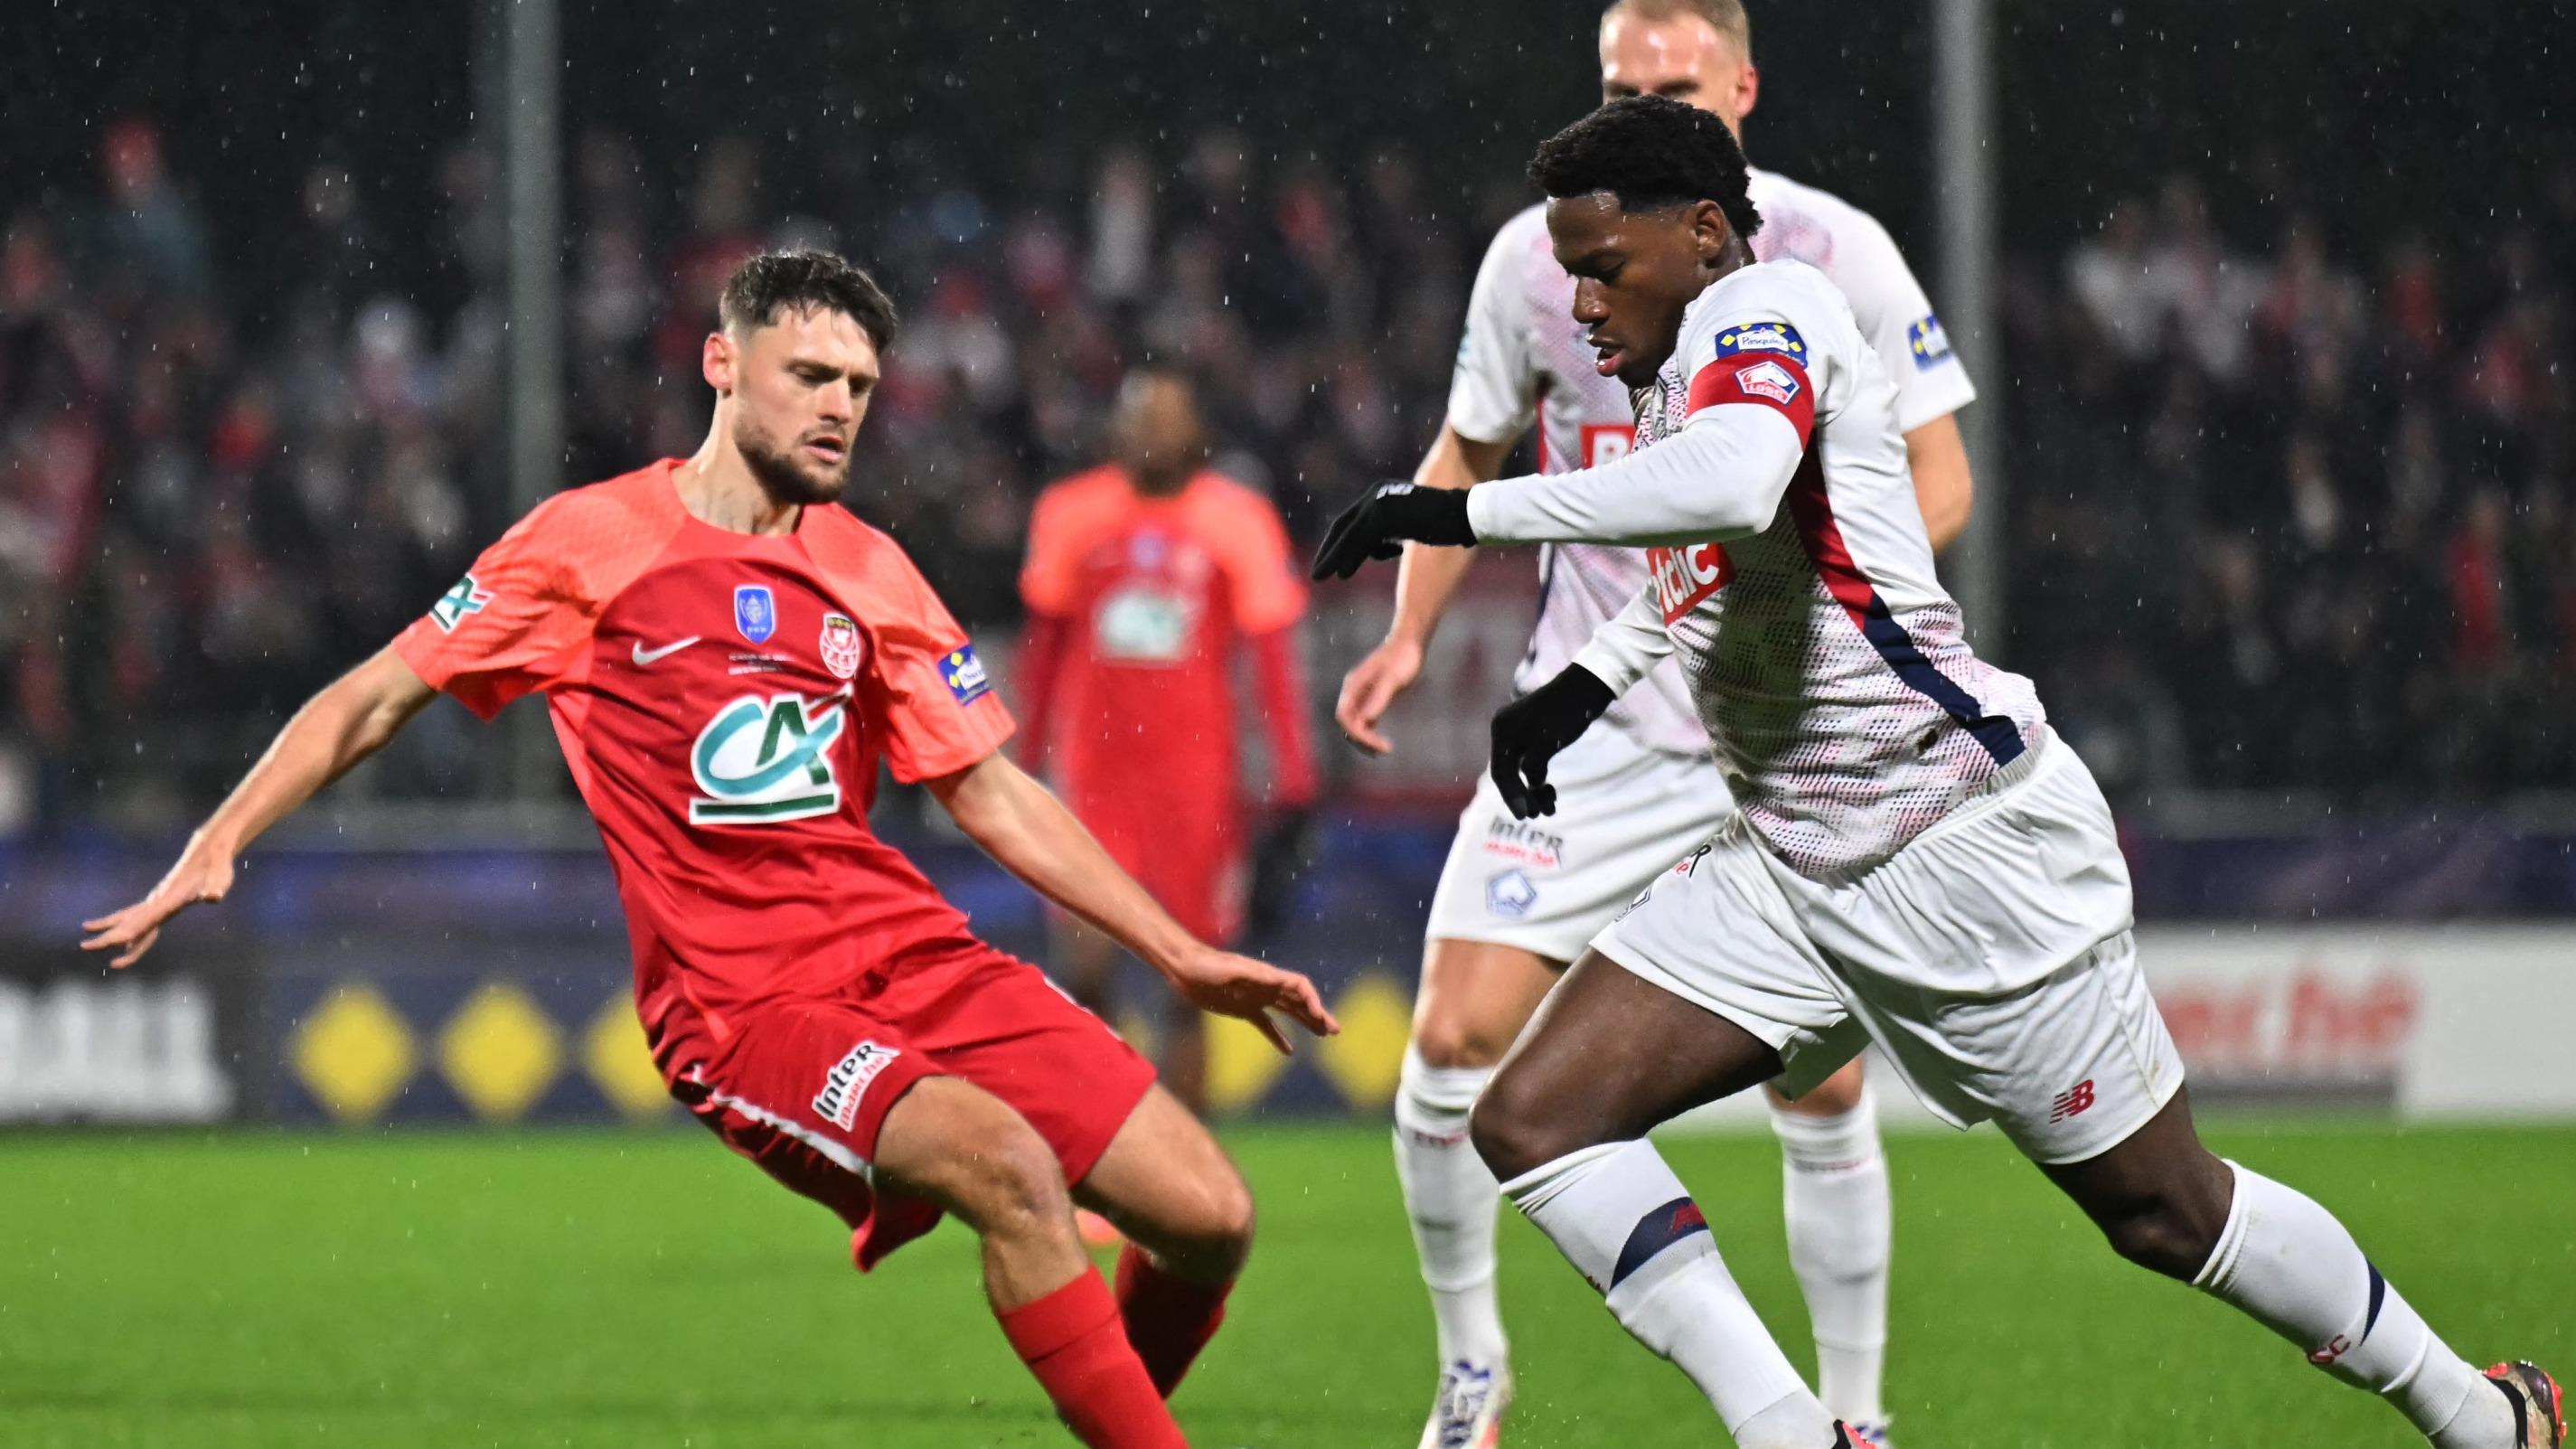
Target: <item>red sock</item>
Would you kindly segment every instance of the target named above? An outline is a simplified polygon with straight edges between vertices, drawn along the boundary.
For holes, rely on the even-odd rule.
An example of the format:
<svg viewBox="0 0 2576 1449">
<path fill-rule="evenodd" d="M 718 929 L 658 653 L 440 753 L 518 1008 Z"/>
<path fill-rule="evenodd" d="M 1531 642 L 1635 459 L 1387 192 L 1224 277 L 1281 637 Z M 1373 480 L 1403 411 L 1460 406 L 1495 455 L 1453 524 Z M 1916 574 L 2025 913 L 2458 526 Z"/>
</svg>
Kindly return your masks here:
<svg viewBox="0 0 2576 1449">
<path fill-rule="evenodd" d="M 1033 1302 L 997 1315 L 1004 1333 L 1079 1440 L 1092 1449 L 1187 1449 L 1186 1442 L 1145 1370 L 1120 1329 L 1116 1303 L 1098 1273 L 1087 1269 L 1067 1285 Z"/>
<path fill-rule="evenodd" d="M 1117 1267 L 1117 1303 L 1127 1337 L 1161 1395 L 1168 1398 L 1223 1321 L 1230 1283 L 1212 1287 L 1183 1280 L 1154 1265 L 1142 1250 L 1130 1242 L 1123 1250 Z"/>
</svg>

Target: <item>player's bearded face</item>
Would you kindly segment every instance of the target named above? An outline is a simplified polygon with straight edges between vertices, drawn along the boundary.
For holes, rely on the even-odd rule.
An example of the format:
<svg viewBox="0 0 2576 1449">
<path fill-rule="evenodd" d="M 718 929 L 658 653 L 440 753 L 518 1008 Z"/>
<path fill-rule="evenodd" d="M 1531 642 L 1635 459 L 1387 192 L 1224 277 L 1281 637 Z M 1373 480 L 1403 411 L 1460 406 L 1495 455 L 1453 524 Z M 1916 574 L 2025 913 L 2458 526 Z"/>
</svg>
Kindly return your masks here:
<svg viewBox="0 0 2576 1449">
<path fill-rule="evenodd" d="M 1708 238 L 1692 223 L 1696 208 L 1629 213 L 1607 192 L 1550 201 L 1546 215 L 1556 258 L 1576 280 L 1572 313 L 1596 351 L 1596 370 L 1633 388 L 1649 384 L 1675 347 L 1684 310 L 1714 277 L 1707 264 Z"/>
<path fill-rule="evenodd" d="M 837 313 L 809 311 L 785 316 L 752 334 L 738 349 L 733 440 L 745 463 L 771 497 L 783 503 L 816 504 L 836 500 L 846 488 L 850 449 L 878 374 L 875 350 L 854 320 Z"/>
</svg>

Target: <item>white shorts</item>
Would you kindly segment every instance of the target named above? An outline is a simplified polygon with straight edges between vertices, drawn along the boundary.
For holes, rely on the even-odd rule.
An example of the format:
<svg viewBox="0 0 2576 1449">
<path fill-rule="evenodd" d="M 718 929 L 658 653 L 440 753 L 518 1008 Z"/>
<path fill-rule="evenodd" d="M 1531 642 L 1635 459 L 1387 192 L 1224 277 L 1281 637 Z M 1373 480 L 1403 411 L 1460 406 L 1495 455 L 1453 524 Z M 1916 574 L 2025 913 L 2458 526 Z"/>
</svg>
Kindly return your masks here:
<svg viewBox="0 0 2576 1449">
<path fill-rule="evenodd" d="M 1740 1026 L 1780 1052 L 1783 1092 L 1801 1096 L 1873 1041 L 1930 1110 L 1959 1127 L 1990 1119 L 2035 1162 L 2085 1161 L 2128 1138 L 2168 1103 L 2183 1083 L 2183 1066 L 2136 962 L 2126 869 L 2100 792 L 2072 749 L 2045 738 L 2028 774 L 1960 810 L 1854 883 L 1826 886 L 1792 872 L 1740 818 L 1720 830 L 1705 851 L 1658 878 L 1646 896 L 1601 933 L 1592 946 L 1633 974 Z"/>
<path fill-rule="evenodd" d="M 1550 781 L 1557 789 L 1557 812 L 1524 822 L 1513 817 L 1488 773 L 1463 813 L 1430 908 L 1426 937 L 1512 945 L 1558 963 L 1570 963 L 1647 882 L 1704 843 L 1735 812 L 1723 778 L 1712 758 L 1680 756 L 1641 747 L 1622 732 L 1597 724 L 1551 763 Z"/>
</svg>

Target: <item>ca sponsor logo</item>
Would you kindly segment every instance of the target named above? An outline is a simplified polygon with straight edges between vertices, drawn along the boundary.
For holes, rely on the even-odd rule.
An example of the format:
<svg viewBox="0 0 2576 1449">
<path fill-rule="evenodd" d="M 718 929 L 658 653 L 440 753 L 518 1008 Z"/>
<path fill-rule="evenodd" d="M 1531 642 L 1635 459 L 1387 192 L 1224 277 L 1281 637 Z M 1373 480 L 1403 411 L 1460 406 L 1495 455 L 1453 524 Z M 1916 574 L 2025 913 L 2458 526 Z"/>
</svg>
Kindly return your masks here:
<svg viewBox="0 0 2576 1449">
<path fill-rule="evenodd" d="M 468 573 L 433 605 L 430 616 L 441 632 L 452 632 L 468 617 L 483 610 L 495 596 L 480 586 L 474 575 Z"/>
<path fill-rule="evenodd" d="M 1198 612 L 1192 601 L 1171 591 L 1142 583 L 1118 589 L 1105 597 L 1093 615 L 1093 635 L 1102 657 L 1119 662 L 1152 665 L 1176 665 L 1184 661 Z"/>
<path fill-rule="evenodd" d="M 843 794 L 828 752 L 846 726 L 846 692 L 811 701 L 797 693 L 741 696 L 722 708 L 700 732 L 689 754 L 692 773 L 701 795 L 688 804 L 691 823 L 766 824 L 828 814 L 840 809 Z"/>
<path fill-rule="evenodd" d="M 1710 543 L 1677 548 L 1657 547 L 1646 550 L 1650 574 L 1664 622 L 1669 626 L 1728 583 L 1732 574 L 1731 560 L 1721 544 Z"/>
<path fill-rule="evenodd" d="M 868 1039 L 853 1046 L 828 1072 L 821 1090 L 812 1102 L 812 1109 L 818 1116 L 845 1131 L 853 1127 L 864 1090 L 901 1052 Z"/>
</svg>

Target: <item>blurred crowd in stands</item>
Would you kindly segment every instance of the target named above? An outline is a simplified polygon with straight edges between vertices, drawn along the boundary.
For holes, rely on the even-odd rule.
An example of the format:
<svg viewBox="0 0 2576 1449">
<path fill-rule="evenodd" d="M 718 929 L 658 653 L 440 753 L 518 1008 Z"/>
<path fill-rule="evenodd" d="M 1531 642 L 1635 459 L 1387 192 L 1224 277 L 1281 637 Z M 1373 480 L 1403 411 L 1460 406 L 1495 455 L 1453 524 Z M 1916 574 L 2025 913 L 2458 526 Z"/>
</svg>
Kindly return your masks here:
<svg viewBox="0 0 2576 1449">
<path fill-rule="evenodd" d="M 2298 214 L 2264 237 L 2220 236 L 2191 180 L 2118 207 L 2070 253 L 2006 266 L 2009 378 L 1978 379 L 2005 415 L 2010 664 L 2034 673 L 2062 726 L 2129 797 L 2196 788 L 2456 797 L 2575 785 L 2576 429 L 2569 398 L 2576 168 L 2535 213 L 2435 235 L 2402 221 L 2353 251 Z M 210 802 L 303 695 L 417 616 L 510 515 L 504 460 L 503 212 L 492 159 L 462 146 L 434 162 L 436 226 L 397 236 L 370 214 L 368 185 L 323 163 L 253 254 L 222 245 L 207 215 L 219 178 L 172 175 L 150 122 L 103 126 L 95 176 L 0 206 L 0 828 L 32 821 L 168 825 Z M 1523 199 L 1502 177 L 1474 208 L 1432 206 L 1421 160 L 1397 145 L 1338 164 L 1276 160 L 1222 129 L 1170 151 L 1121 150 L 1043 167 L 1008 189 L 825 176 L 839 207 L 781 217 L 762 201 L 761 156 L 744 141 L 713 142 L 675 193 L 615 134 L 576 135 L 566 177 L 567 485 L 695 448 L 707 410 L 696 362 L 717 281 L 746 250 L 779 243 L 839 246 L 877 270 L 908 315 L 853 466 L 852 507 L 900 536 L 970 625 L 1009 627 L 1026 506 L 1042 484 L 1097 459 L 1099 419 L 1128 363 L 1177 360 L 1199 381 L 1226 471 L 1269 491 L 1304 536 L 1364 479 L 1408 471 L 1439 422 L 1466 288 L 1484 240 Z M 438 730 L 390 761 L 374 787 L 396 795 L 476 790 L 496 778 Z"/>
<path fill-rule="evenodd" d="M 2576 165 L 2562 165 L 2549 185 L 2469 224 L 2375 215 L 2368 247 L 2339 252 L 2317 216 L 2292 212 L 2253 250 L 2214 229 L 2203 189 L 2178 177 L 2151 200 L 2126 201 L 2057 265 L 2008 271 L 2009 398 L 2011 661 L 2034 672 L 2054 713 L 2105 776 L 2133 795 L 2180 787 L 2312 792 L 2346 800 L 2470 799 L 2576 785 L 2576 412 L 2576 256 L 2562 242 L 2576 224 Z"/>
</svg>

